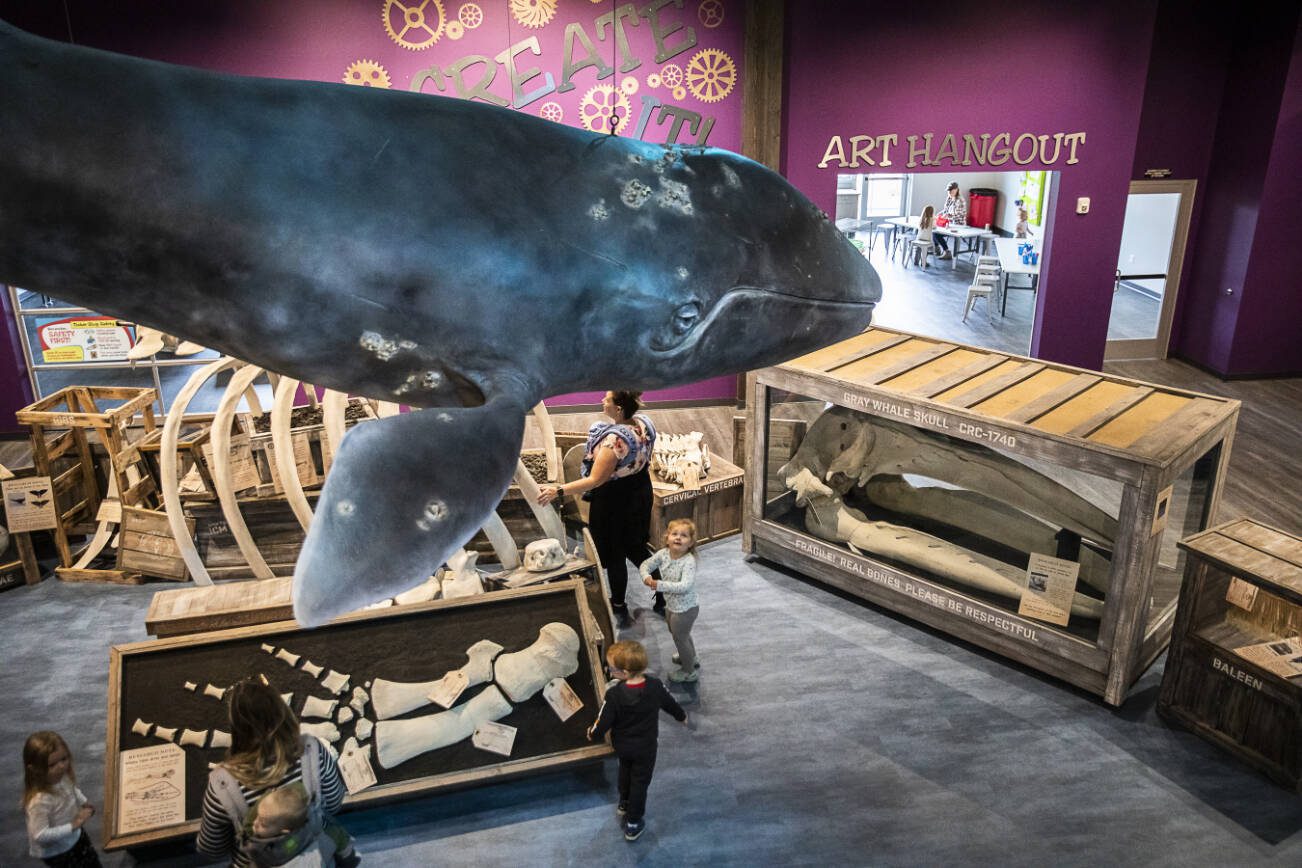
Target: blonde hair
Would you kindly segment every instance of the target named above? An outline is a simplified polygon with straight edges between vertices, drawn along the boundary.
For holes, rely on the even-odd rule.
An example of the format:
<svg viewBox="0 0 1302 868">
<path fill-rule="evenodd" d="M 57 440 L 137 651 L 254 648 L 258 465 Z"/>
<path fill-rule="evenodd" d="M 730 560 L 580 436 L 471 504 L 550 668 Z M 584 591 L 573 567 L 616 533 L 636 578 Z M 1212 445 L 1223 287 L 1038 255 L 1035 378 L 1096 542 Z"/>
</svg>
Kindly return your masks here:
<svg viewBox="0 0 1302 868">
<path fill-rule="evenodd" d="M 666 527 L 662 542 L 667 548 L 669 534 L 675 530 L 681 528 L 687 530 L 691 537 L 692 542 L 688 549 L 688 553 L 695 557 L 697 556 L 696 548 L 697 550 L 698 532 L 695 524 L 691 519 L 681 518 L 670 521 Z"/>
<path fill-rule="evenodd" d="M 934 219 L 934 207 L 930 205 L 924 207 L 920 219 L 920 229 L 926 229 L 931 227 Z"/>
<path fill-rule="evenodd" d="M 305 787 L 300 783 L 296 783 L 271 790 L 256 803 L 257 819 L 260 825 L 280 831 L 293 831 L 303 826 L 307 821 L 309 803 Z"/>
<path fill-rule="evenodd" d="M 71 753 L 65 741 L 58 733 L 51 731 L 40 731 L 30 734 L 23 747 L 24 789 L 22 804 L 24 809 L 38 793 L 51 791 L 54 785 L 48 779 L 49 759 L 57 750 L 62 749 L 68 754 L 68 769 L 65 776 L 75 785 L 75 774 L 73 769 Z"/>
<path fill-rule="evenodd" d="M 612 644 L 607 652 L 607 659 L 617 668 L 631 675 L 636 675 L 645 671 L 648 665 L 648 657 L 645 648 L 638 642 L 630 640 L 624 640 Z"/>
<path fill-rule="evenodd" d="M 298 721 L 294 713 L 274 689 L 258 680 L 247 679 L 233 685 L 229 692 L 229 713 L 231 732 L 231 744 L 224 765 L 239 782 L 249 788 L 265 787 L 282 779 L 302 753 Z"/>
</svg>

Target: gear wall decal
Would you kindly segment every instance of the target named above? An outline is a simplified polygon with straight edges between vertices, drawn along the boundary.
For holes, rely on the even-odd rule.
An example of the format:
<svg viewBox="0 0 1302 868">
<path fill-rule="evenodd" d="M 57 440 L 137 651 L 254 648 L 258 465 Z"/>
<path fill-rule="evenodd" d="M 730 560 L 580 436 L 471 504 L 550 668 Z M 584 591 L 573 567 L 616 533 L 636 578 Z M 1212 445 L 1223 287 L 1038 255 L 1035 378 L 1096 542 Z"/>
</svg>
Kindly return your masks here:
<svg viewBox="0 0 1302 868">
<path fill-rule="evenodd" d="M 444 32 L 445 14 L 441 0 L 422 0 L 418 3 L 413 0 L 405 5 L 397 0 L 385 0 L 382 12 L 382 20 L 385 31 L 399 46 L 411 50 L 423 50 L 435 44 Z"/>
<path fill-rule="evenodd" d="M 458 21 L 467 29 L 472 30 L 477 28 L 483 23 L 484 17 L 483 11 L 479 5 L 475 3 L 466 3 L 461 6 L 458 12 Z"/>
<path fill-rule="evenodd" d="M 685 75 L 687 86 L 695 97 L 703 102 L 714 103 L 723 99 L 732 91 L 736 83 L 736 68 L 732 59 L 724 52 L 719 49 L 707 48 L 694 55 L 687 65 Z"/>
<path fill-rule="evenodd" d="M 353 62 L 347 68 L 342 81 L 347 84 L 383 88 L 391 88 L 391 82 L 390 78 L 384 67 L 374 60 L 364 59 Z"/>
<path fill-rule="evenodd" d="M 556 14 L 557 0 L 510 0 L 510 12 L 517 22 L 526 27 L 534 29 L 544 27 Z"/>
<path fill-rule="evenodd" d="M 660 76 L 664 86 L 671 89 L 679 86 L 683 83 L 684 75 L 682 68 L 675 64 L 667 64 L 660 69 Z"/>
<path fill-rule="evenodd" d="M 541 117 L 554 122 L 561 122 L 564 117 L 564 112 L 562 106 L 558 103 L 554 101 L 550 101 L 543 104 L 540 108 L 539 113 Z"/>
<path fill-rule="evenodd" d="M 724 20 L 724 3 L 720 0 L 702 0 L 698 10 L 698 17 L 704 27 L 713 29 L 720 26 Z"/>
<path fill-rule="evenodd" d="M 592 132 L 607 133 L 620 133 L 628 123 L 631 113 L 631 105 L 626 95 L 611 85 L 600 84 L 595 86 L 586 93 L 580 104 L 580 120 L 584 128 Z"/>
</svg>

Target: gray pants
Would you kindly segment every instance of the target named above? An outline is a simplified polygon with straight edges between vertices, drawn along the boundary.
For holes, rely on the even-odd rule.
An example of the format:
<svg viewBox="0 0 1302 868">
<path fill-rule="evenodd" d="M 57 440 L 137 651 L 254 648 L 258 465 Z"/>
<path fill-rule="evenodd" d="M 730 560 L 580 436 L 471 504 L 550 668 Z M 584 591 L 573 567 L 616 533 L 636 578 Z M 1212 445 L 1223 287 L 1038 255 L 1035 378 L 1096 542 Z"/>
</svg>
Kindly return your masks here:
<svg viewBox="0 0 1302 868">
<path fill-rule="evenodd" d="M 694 644 L 690 636 L 691 629 L 699 613 L 699 605 L 684 612 L 678 613 L 671 611 L 666 611 L 666 621 L 680 659 L 680 667 L 687 672 L 692 672 L 696 663 L 696 654 Z"/>
</svg>

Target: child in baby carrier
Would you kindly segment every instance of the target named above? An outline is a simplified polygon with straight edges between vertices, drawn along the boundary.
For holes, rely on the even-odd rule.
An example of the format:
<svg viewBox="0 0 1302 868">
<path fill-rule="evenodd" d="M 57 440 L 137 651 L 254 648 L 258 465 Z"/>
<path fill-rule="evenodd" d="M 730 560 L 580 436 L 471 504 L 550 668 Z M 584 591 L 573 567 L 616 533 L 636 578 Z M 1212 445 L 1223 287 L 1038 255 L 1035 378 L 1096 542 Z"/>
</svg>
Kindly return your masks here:
<svg viewBox="0 0 1302 868">
<path fill-rule="evenodd" d="M 287 866 L 291 868 L 325 868 L 332 865 L 352 867 L 360 863 L 348 834 L 339 824 L 323 819 L 319 812 L 311 811 L 306 788 L 300 783 L 296 782 L 268 792 L 246 816 L 242 850 L 255 866 Z"/>
</svg>

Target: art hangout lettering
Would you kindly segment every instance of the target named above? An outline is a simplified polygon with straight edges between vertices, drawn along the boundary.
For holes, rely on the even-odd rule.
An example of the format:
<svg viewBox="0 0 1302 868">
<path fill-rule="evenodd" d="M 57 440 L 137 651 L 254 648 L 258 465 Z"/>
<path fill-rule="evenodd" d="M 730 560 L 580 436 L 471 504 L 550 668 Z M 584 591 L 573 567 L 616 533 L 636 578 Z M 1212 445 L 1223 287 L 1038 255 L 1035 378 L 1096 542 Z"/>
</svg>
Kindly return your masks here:
<svg viewBox="0 0 1302 868">
<path fill-rule="evenodd" d="M 493 57 L 476 54 L 466 55 L 443 67 L 434 65 L 414 75 L 409 89 L 420 93 L 429 82 L 441 93 L 446 93 L 450 85 L 458 98 L 521 109 L 551 94 L 569 92 L 576 87 L 572 80 L 579 71 L 593 66 L 598 81 L 612 77 L 616 70 L 601 54 L 581 22 L 574 21 L 565 27 L 561 81 L 558 86 L 552 73 L 536 67 L 520 70 L 516 58 L 525 51 L 540 57 L 542 48 L 536 36 L 526 37 Z M 633 54 L 626 29 L 646 20 L 656 46 L 655 63 L 661 64 L 697 46 L 696 28 L 681 22 L 667 24 L 661 13 L 667 5 L 683 9 L 683 0 L 654 0 L 640 9 L 633 3 L 623 4 L 593 20 L 598 42 L 605 42 L 608 32 L 613 34 L 619 59 L 618 73 L 624 74 L 639 68 L 644 61 Z M 631 137 L 641 140 L 649 124 L 660 128 L 670 122 L 664 143 L 675 144 L 685 126 L 697 145 L 705 145 L 716 119 L 643 93 L 640 97 L 641 108 Z M 488 91 L 501 68 L 511 82 L 511 101 Z M 541 77 L 543 83 L 526 92 L 526 84 Z M 576 46 L 581 48 L 581 57 L 575 58 Z M 607 52 L 607 57 L 613 61 L 615 53 Z"/>
<path fill-rule="evenodd" d="M 1012 133 L 946 134 L 939 142 L 933 153 L 934 133 L 907 136 L 905 140 L 908 153 L 906 168 L 946 166 L 954 167 L 981 166 L 1001 166 L 1011 161 L 1017 165 L 1028 165 L 1036 162 L 1047 167 L 1055 165 L 1066 154 L 1065 166 L 1079 163 L 1077 150 L 1086 140 L 1086 132 L 1037 134 L 1027 132 L 1014 137 Z M 834 164 L 837 168 L 886 167 L 894 165 L 892 154 L 900 158 L 900 152 L 891 150 L 900 146 L 900 135 L 893 133 L 879 136 L 859 135 L 844 137 L 835 134 L 829 141 L 818 167 L 825 168 Z"/>
</svg>

